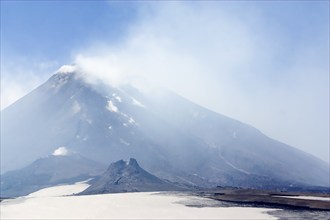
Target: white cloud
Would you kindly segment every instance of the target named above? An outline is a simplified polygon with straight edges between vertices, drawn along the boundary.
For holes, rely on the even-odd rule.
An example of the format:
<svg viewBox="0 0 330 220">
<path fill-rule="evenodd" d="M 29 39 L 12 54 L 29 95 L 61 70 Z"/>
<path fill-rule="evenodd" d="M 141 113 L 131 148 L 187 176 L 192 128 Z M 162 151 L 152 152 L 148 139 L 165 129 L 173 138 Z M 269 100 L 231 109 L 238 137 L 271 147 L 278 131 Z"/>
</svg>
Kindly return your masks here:
<svg viewBox="0 0 330 220">
<path fill-rule="evenodd" d="M 67 151 L 66 147 L 63 146 L 58 148 L 51 154 L 54 156 L 64 156 L 68 155 L 68 149 Z"/>
<path fill-rule="evenodd" d="M 132 97 L 133 104 L 142 108 L 146 108 L 145 107 L 142 103 L 137 100 L 133 98 Z"/>
<path fill-rule="evenodd" d="M 243 6 L 235 8 L 227 7 L 222 4 L 210 3 L 203 4 L 199 3 L 191 4 L 173 2 L 165 4 L 153 4 L 141 8 L 142 19 L 130 28 L 130 34 L 126 37 L 126 41 L 120 45 L 110 45 L 99 48 L 92 44 L 91 49 L 83 49 L 76 58 L 77 65 L 92 76 L 91 81 L 101 80 L 112 85 L 128 82 L 147 81 L 153 85 L 161 85 L 172 89 L 185 97 L 211 109 L 255 126 L 268 135 L 318 156 L 328 161 L 329 131 L 328 119 L 329 103 L 329 77 L 327 45 L 315 38 L 305 42 L 292 41 L 291 32 L 287 31 L 285 24 L 278 21 L 271 20 L 267 12 L 257 7 L 249 7 L 248 10 Z M 329 34 L 325 31 L 314 35 Z"/>
<path fill-rule="evenodd" d="M 44 82 L 54 70 L 58 64 L 54 61 L 32 61 L 25 58 L 18 58 L 10 62 L 4 62 L 1 66 L 1 110 L 2 110 L 27 94 Z"/>
<path fill-rule="evenodd" d="M 118 60 L 118 57 L 110 54 L 106 56 L 97 56 L 93 57 L 80 54 L 76 56 L 75 62 L 85 79 L 90 83 L 96 83 L 100 80 L 113 86 L 116 86 L 127 80 L 126 77 L 127 76 L 123 69 L 123 61 Z"/>
<path fill-rule="evenodd" d="M 57 73 L 63 73 L 63 74 L 75 72 L 76 70 L 76 66 L 72 65 L 64 65 L 60 67 L 56 72 Z"/>
<path fill-rule="evenodd" d="M 97 42 L 88 48 L 81 48 L 72 62 L 85 73 L 85 78 L 92 83 L 100 81 L 116 86 L 122 83 L 131 82 L 137 85 L 148 83 L 168 87 L 187 98 L 211 109 L 255 126 L 268 135 L 318 156 L 325 160 L 329 160 L 329 83 L 329 35 L 328 28 L 322 28 L 317 32 L 304 22 L 312 17 L 308 13 L 296 18 L 297 24 L 293 30 L 285 24 L 290 22 L 291 17 L 284 10 L 281 14 L 288 16 L 283 24 L 283 18 L 262 9 L 261 4 L 247 3 L 234 4 L 213 2 L 198 2 L 194 3 L 178 2 L 168 2 L 153 4 L 140 4 L 140 19 L 129 26 L 128 36 L 123 36 L 120 44 L 116 44 Z M 1 109 L 44 80 L 20 80 L 2 77 L 1 99 Z M 310 37 L 303 34 L 311 31 Z M 110 103 L 110 109 L 116 110 Z M 19 71 L 26 73 L 26 68 Z M 305 30 L 298 34 L 301 28 Z"/>
<path fill-rule="evenodd" d="M 16 101 L 41 84 L 42 82 L 40 78 L 33 75 L 29 75 L 31 76 L 24 76 L 13 78 L 3 76 L 1 79 L 1 110 L 5 108 Z"/>
</svg>

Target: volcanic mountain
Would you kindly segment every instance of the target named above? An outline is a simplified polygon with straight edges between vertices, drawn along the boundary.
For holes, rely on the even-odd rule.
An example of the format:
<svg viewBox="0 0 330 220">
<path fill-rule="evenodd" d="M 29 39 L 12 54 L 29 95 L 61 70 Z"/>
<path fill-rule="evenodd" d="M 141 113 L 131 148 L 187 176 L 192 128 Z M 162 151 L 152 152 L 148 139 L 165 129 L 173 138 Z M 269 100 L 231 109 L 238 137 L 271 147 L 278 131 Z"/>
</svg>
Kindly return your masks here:
<svg viewBox="0 0 330 220">
<path fill-rule="evenodd" d="M 91 182 L 91 186 L 79 194 L 99 194 L 108 193 L 131 192 L 137 192 L 160 191 L 179 191 L 186 190 L 186 188 L 181 187 L 167 181 L 162 180 L 146 171 L 140 167 L 135 159 L 131 158 L 128 162 L 121 160 L 111 164 L 105 173 L 104 173 Z"/>
<path fill-rule="evenodd" d="M 160 178 L 186 185 L 207 187 L 222 186 L 233 186 L 263 188 L 280 188 L 284 186 L 306 185 L 329 186 L 329 165 L 316 157 L 268 137 L 258 130 L 246 124 L 209 110 L 165 89 L 142 91 L 130 85 L 111 86 L 99 80 L 90 81 L 79 71 L 63 72 L 59 71 L 43 84 L 33 91 L 5 109 L 1 113 L 1 172 L 21 168 L 38 158 L 46 156 L 60 146 L 65 146 L 71 151 L 98 162 L 107 164 L 126 158 L 136 158 L 147 171 Z"/>
</svg>

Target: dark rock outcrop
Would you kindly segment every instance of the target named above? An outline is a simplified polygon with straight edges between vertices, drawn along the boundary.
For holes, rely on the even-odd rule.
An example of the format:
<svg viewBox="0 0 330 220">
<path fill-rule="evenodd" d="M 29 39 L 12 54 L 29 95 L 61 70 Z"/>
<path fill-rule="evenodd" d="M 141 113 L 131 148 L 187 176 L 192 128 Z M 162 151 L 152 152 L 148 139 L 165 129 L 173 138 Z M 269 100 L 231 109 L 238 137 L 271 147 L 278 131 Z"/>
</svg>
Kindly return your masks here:
<svg viewBox="0 0 330 220">
<path fill-rule="evenodd" d="M 124 192 L 139 192 L 162 191 L 179 191 L 186 190 L 186 188 L 179 186 L 175 185 L 175 184 L 165 180 L 163 180 L 151 174 L 145 170 L 141 168 L 135 159 L 131 158 L 128 162 L 121 160 L 111 164 L 105 173 L 98 177 L 93 181 L 91 182 L 91 186 L 81 193 L 82 195 L 91 194 L 115 193 Z"/>
</svg>

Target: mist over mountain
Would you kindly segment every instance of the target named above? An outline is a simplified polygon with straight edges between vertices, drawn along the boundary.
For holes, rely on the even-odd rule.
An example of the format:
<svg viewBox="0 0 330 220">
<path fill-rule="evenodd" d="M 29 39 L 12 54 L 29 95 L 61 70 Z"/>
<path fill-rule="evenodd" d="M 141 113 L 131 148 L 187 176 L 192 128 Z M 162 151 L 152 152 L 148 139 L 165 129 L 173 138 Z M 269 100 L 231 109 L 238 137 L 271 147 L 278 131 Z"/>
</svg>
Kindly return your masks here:
<svg viewBox="0 0 330 220">
<path fill-rule="evenodd" d="M 142 91 L 130 85 L 122 85 L 112 86 L 99 81 L 91 83 L 85 80 L 77 70 L 57 72 L 45 83 L 1 112 L 1 172 L 19 169 L 39 158 L 48 155 L 60 146 L 65 146 L 68 151 L 78 153 L 83 156 L 105 164 L 127 158 L 136 158 L 145 170 L 160 178 L 186 185 L 207 187 L 222 186 L 235 186 L 260 188 L 305 185 L 329 186 L 329 165 L 316 157 L 268 137 L 255 128 L 202 107 L 166 89 Z"/>
</svg>

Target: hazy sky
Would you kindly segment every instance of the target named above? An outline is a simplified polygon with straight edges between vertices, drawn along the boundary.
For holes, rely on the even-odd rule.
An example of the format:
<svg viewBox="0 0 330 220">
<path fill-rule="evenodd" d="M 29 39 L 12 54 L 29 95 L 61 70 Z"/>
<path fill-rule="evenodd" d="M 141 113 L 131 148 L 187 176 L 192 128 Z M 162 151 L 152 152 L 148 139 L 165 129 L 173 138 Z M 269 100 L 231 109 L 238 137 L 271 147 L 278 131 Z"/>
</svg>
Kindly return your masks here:
<svg viewBox="0 0 330 220">
<path fill-rule="evenodd" d="M 329 162 L 329 1 L 280 1 L 158 2 L 57 1 L 1 1 L 1 105 L 2 109 L 28 92 L 44 81 L 57 69 L 64 64 L 75 63 L 85 70 L 112 83 L 143 78 L 150 82 L 169 87 L 187 98 L 208 108 L 254 126 L 269 136 L 310 153 Z"/>
</svg>

